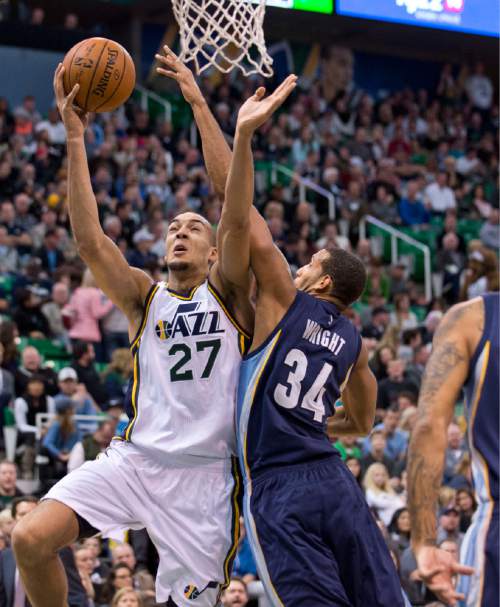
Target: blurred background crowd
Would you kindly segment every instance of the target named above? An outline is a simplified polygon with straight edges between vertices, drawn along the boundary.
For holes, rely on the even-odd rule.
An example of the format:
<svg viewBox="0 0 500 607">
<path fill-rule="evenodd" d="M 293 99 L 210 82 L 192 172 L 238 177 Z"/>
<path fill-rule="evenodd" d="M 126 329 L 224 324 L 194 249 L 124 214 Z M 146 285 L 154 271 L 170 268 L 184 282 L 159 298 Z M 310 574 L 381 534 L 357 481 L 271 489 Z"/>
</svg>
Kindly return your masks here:
<svg viewBox="0 0 500 607">
<path fill-rule="evenodd" d="M 366 93 L 352 81 L 350 50 L 336 47 L 323 50 L 326 57 L 343 66 L 346 82 L 332 84 L 324 75 L 300 80 L 298 89 L 281 112 L 260 129 L 254 142 L 256 162 L 256 203 L 293 271 L 308 262 L 312 253 L 324 247 L 339 247 L 355 252 L 367 266 L 368 282 L 362 298 L 347 312 L 366 342 L 379 386 L 376 425 L 367 439 L 340 439 L 334 444 L 359 482 L 387 541 L 412 606 L 435 604 L 420 581 L 410 546 L 410 522 L 406 502 L 406 449 L 415 419 L 419 390 L 434 334 L 446 309 L 455 303 L 499 288 L 498 253 L 500 247 L 498 147 L 499 111 L 492 81 L 482 65 L 443 65 L 436 89 L 403 89 L 378 98 Z M 54 107 L 42 116 L 35 91 L 27 90 L 22 104 L 12 107 L 6 98 L 0 98 L 0 421 L 4 459 L 0 464 L 0 559 L 15 566 L 8 542 L 13 525 L 36 504 L 36 499 L 23 493 L 43 494 L 53 482 L 104 450 L 125 419 L 123 407 L 132 373 L 126 318 L 97 288 L 91 274 L 82 264 L 71 236 L 67 207 L 67 164 L 64 128 Z M 157 282 L 166 278 L 164 237 L 170 219 L 188 209 L 202 213 L 216 228 L 223 201 L 214 196 L 203 162 L 199 141 L 189 123 L 179 126 L 131 101 L 117 112 L 92 117 L 85 137 L 90 170 L 103 230 L 117 243 L 129 263 L 150 273 Z M 127 543 L 114 545 L 96 538 L 86 540 L 64 559 L 75 594 L 70 605 L 154 606 L 155 551 L 144 532 L 130 532 Z M 456 556 L 476 506 L 464 436 L 466 426 L 460 401 L 448 433 L 446 467 L 439 499 L 439 542 Z M 239 105 L 260 83 L 258 78 L 247 79 L 235 75 L 202 78 L 201 87 L 224 133 L 230 142 Z M 245 606 L 250 597 L 264 606 L 250 549 L 242 532 L 231 585 L 223 597 L 224 605 Z M 426 293 L 419 255 L 407 249 L 395 256 L 383 231 L 360 227 L 367 214 L 427 245 L 431 253 L 432 290 Z M 1 566 L 0 605 L 12 606 L 17 588 Z M 302 185 L 313 182 L 333 197 L 333 206 L 319 193 Z M 77 27 L 78 17 L 67 14 L 66 27 Z M 44 20 L 34 9 L 28 18 Z"/>
</svg>

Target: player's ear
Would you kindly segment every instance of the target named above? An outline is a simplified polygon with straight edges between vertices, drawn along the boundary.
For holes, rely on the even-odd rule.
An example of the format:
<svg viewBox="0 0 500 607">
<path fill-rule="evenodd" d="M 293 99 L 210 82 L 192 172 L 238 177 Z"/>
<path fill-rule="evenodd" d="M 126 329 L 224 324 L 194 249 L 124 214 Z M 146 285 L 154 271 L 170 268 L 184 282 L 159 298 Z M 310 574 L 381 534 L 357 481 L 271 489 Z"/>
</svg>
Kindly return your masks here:
<svg viewBox="0 0 500 607">
<path fill-rule="evenodd" d="M 333 281 L 331 276 L 327 274 L 323 274 L 320 278 L 318 282 L 318 290 L 324 293 L 328 293 L 332 291 L 333 285 Z"/>
<path fill-rule="evenodd" d="M 218 255 L 217 247 L 213 246 L 211 248 L 210 246 L 208 258 L 209 264 L 211 266 L 217 261 Z"/>
</svg>

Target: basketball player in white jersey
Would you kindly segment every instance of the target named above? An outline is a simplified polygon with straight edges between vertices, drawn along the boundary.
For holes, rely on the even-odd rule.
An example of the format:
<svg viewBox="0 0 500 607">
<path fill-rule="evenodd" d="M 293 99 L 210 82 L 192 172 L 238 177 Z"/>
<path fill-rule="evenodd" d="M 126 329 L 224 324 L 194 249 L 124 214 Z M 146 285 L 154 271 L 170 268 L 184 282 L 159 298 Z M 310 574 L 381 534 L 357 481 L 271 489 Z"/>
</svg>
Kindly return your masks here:
<svg viewBox="0 0 500 607">
<path fill-rule="evenodd" d="M 214 606 L 229 575 L 239 533 L 237 499 L 240 488 L 235 457 L 234 409 L 239 368 L 248 333 L 244 329 L 254 324 L 249 296 L 248 261 L 241 260 L 240 251 L 247 249 L 249 236 L 224 210 L 217 233 L 218 257 L 209 222 L 195 213 L 182 213 L 170 223 L 166 240 L 169 283 L 154 284 L 147 274 L 128 266 L 116 245 L 102 232 L 90 179 L 84 141 L 86 118 L 72 106 L 79 85 L 65 98 L 62 85 L 63 69 L 59 64 L 54 80 L 57 103 L 67 132 L 68 166 L 68 199 L 71 224 L 80 255 L 92 271 L 98 285 L 127 316 L 134 360 L 133 386 L 130 392 L 130 422 L 122 436 L 96 461 L 89 462 L 60 481 L 37 508 L 15 528 L 13 545 L 21 578 L 32 607 L 66 607 L 67 583 L 57 551 L 75 540 L 99 532 L 108 537 L 122 539 L 124 530 L 146 528 L 161 557 L 156 584 L 157 600 L 171 606 Z M 200 111 L 210 133 L 212 116 L 205 106 Z M 285 91 L 279 91 L 279 103 L 286 98 Z"/>
</svg>

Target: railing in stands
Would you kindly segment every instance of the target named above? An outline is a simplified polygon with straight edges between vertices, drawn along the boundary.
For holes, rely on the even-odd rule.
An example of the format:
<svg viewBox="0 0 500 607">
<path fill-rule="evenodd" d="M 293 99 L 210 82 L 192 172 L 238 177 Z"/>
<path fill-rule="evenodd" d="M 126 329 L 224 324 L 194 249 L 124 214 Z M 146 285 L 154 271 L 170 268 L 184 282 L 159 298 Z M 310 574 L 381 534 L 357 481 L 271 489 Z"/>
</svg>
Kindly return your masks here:
<svg viewBox="0 0 500 607">
<path fill-rule="evenodd" d="M 148 106 L 149 100 L 157 104 L 162 107 L 164 118 L 165 122 L 171 122 L 172 116 L 172 107 L 170 103 L 165 99 L 159 95 L 136 83 L 135 90 L 139 93 L 140 99 L 140 105 L 143 110 L 148 111 Z"/>
<path fill-rule="evenodd" d="M 271 181 L 273 184 L 277 182 L 278 173 L 281 173 L 287 177 L 298 182 L 299 192 L 299 197 L 301 201 L 307 201 L 306 191 L 310 190 L 314 192 L 319 196 L 327 200 L 328 208 L 328 215 L 330 220 L 334 220 L 336 215 L 335 203 L 335 199 L 332 193 L 311 181 L 310 179 L 302 177 L 297 173 L 291 169 L 278 163 L 273 162 L 271 170 Z"/>
<path fill-rule="evenodd" d="M 360 238 L 365 239 L 367 232 L 367 224 L 371 224 L 380 230 L 386 232 L 390 236 L 391 252 L 391 264 L 397 263 L 398 259 L 398 240 L 404 242 L 408 245 L 422 252 L 424 261 L 424 273 L 425 295 L 427 301 L 430 301 L 432 297 L 432 277 L 430 248 L 426 245 L 412 238 L 406 234 L 370 215 L 365 215 L 361 221 L 359 226 Z"/>
</svg>

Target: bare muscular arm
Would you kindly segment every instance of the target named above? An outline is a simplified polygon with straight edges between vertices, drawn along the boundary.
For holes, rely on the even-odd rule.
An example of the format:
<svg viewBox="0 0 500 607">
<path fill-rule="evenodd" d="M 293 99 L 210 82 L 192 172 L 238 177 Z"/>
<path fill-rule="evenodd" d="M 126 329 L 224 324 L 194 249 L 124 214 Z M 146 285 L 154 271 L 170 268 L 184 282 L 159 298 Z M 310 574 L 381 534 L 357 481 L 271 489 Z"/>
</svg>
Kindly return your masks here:
<svg viewBox="0 0 500 607">
<path fill-rule="evenodd" d="M 68 174 L 68 201 L 70 222 L 79 253 L 92 272 L 97 284 L 104 292 L 125 314 L 129 320 L 131 336 L 137 331 L 142 314 L 143 303 L 153 281 L 142 271 L 130 267 L 115 244 L 104 233 L 99 222 L 96 200 L 92 189 L 84 141 L 84 132 L 86 124 L 86 117 L 74 109 L 73 100 L 76 95 L 78 84 L 68 96 L 64 95 L 62 80 L 64 68 L 59 64 L 54 77 L 54 86 L 58 107 L 67 132 Z"/>
</svg>

